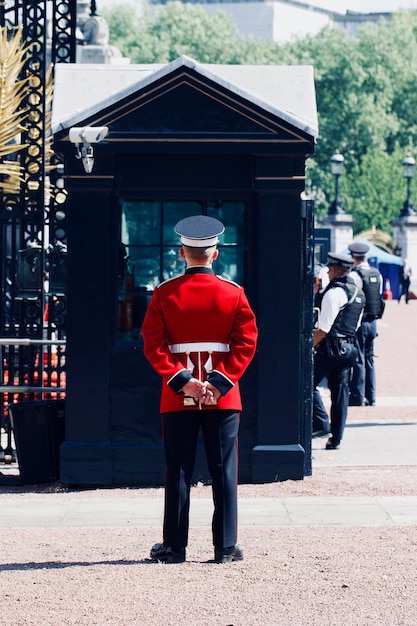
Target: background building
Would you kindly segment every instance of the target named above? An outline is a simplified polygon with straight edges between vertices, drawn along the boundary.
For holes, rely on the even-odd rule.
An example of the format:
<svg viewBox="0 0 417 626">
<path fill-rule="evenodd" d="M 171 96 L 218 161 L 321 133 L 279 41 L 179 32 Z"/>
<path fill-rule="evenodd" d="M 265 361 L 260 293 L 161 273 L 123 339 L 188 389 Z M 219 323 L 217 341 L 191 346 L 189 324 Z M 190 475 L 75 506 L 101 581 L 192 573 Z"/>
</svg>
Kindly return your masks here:
<svg viewBox="0 0 417 626">
<path fill-rule="evenodd" d="M 208 13 L 213 13 L 220 10 L 228 12 L 231 16 L 239 32 L 244 36 L 254 36 L 283 43 L 297 37 L 316 34 L 327 25 L 332 24 L 345 30 L 349 36 L 356 36 L 359 27 L 367 23 L 373 23 L 382 18 L 389 18 L 391 13 L 401 8 L 408 9 L 417 9 L 417 3 L 413 0 L 352 0 L 312 0 L 305 2 L 294 0 L 229 0 L 225 2 L 217 0 L 181 0 L 195 4 L 201 4 Z M 123 4 L 134 6 L 139 13 L 143 12 L 144 0 L 99 0 L 99 8 L 109 8 Z M 168 0 L 149 0 L 150 5 L 157 5 L 166 4 Z"/>
</svg>

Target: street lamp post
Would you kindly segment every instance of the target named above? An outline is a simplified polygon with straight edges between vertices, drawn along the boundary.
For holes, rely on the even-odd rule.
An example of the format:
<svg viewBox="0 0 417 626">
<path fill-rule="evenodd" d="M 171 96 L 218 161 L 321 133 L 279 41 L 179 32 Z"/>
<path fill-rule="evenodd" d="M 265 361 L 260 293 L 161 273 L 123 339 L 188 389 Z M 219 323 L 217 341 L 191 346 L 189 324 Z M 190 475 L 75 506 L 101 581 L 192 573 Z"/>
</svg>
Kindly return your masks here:
<svg viewBox="0 0 417 626">
<path fill-rule="evenodd" d="M 407 181 L 407 197 L 404 203 L 403 208 L 400 214 L 401 217 L 415 216 L 416 212 L 412 203 L 411 198 L 411 181 L 414 177 L 415 161 L 413 157 L 409 154 L 402 162 L 403 170 L 403 175 Z"/>
<path fill-rule="evenodd" d="M 343 171 L 344 159 L 343 155 L 336 151 L 334 155 L 330 158 L 331 167 L 331 171 L 335 179 L 335 198 L 331 204 L 329 208 L 329 215 L 343 214 L 346 212 L 340 200 L 339 195 L 339 178 Z"/>
</svg>

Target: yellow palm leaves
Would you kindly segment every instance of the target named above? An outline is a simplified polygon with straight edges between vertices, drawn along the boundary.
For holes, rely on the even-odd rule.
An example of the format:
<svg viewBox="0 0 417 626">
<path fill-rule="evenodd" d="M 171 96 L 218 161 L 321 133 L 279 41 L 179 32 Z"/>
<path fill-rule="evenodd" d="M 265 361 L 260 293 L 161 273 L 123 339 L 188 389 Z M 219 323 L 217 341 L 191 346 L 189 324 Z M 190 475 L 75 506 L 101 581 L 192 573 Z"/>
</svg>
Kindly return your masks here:
<svg viewBox="0 0 417 626">
<path fill-rule="evenodd" d="M 52 145 L 51 122 L 53 91 L 53 74 L 51 65 L 45 77 L 45 102 L 43 102 L 40 76 L 29 72 L 22 79 L 22 73 L 31 47 L 22 43 L 22 27 L 17 27 L 13 34 L 4 26 L 0 31 L 0 191 L 7 195 L 20 193 L 22 182 L 28 182 L 30 189 L 38 189 L 43 171 L 43 159 L 46 172 L 54 168 L 50 163 L 53 153 Z M 14 156 L 23 149 L 27 149 L 24 161 Z M 21 143 L 21 132 L 27 132 L 27 143 Z"/>
<path fill-rule="evenodd" d="M 22 44 L 21 28 L 16 29 L 14 35 L 10 37 L 10 31 L 4 26 L 0 30 L 0 191 L 7 194 L 14 194 L 19 192 L 21 183 L 24 179 L 24 169 L 19 162 L 10 159 L 10 156 L 27 147 L 20 143 L 20 134 L 25 130 L 24 123 L 27 116 L 27 109 L 22 107 L 28 94 L 29 78 L 19 79 L 24 66 L 28 48 Z"/>
</svg>

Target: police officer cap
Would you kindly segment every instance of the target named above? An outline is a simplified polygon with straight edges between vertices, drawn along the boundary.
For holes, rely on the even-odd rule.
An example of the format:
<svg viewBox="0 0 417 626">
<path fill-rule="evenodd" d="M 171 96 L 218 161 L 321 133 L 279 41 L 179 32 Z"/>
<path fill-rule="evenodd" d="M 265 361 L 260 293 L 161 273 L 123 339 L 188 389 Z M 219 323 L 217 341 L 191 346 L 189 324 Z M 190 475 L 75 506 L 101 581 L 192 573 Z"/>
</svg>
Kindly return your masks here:
<svg viewBox="0 0 417 626">
<path fill-rule="evenodd" d="M 192 247 L 199 247 L 204 248 L 213 246 L 218 243 L 218 236 L 224 232 L 225 228 L 221 221 L 211 217 L 202 215 L 197 215 L 185 218 L 179 221 L 174 228 L 175 233 L 179 235 L 182 244 Z"/>
<path fill-rule="evenodd" d="M 356 242 L 349 245 L 348 248 L 352 256 L 357 256 L 362 257 L 366 255 L 369 250 L 369 246 L 364 243 Z"/>
<path fill-rule="evenodd" d="M 348 269 L 352 268 L 353 264 L 352 258 L 344 254 L 328 253 L 328 259 L 327 266 L 334 265 L 339 266 Z"/>
</svg>

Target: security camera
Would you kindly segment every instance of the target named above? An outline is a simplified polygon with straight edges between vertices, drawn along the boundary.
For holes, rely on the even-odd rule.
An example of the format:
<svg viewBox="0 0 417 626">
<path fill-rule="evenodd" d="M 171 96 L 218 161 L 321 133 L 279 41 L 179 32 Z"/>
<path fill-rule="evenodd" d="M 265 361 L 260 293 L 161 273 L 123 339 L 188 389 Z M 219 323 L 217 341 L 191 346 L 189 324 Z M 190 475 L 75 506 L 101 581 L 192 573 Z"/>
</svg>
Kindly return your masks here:
<svg viewBox="0 0 417 626">
<path fill-rule="evenodd" d="M 94 157 L 92 144 L 98 143 L 104 139 L 108 132 L 108 127 L 87 127 L 74 127 L 70 129 L 69 136 L 69 140 L 76 145 L 76 158 L 82 160 L 83 166 L 86 173 L 91 173 L 94 165 Z"/>
<path fill-rule="evenodd" d="M 69 139 L 72 143 L 77 144 L 83 143 L 92 144 L 98 143 L 102 141 L 106 136 L 108 132 L 108 127 L 97 127 L 88 126 L 84 127 L 71 127 L 69 134 Z"/>
</svg>

